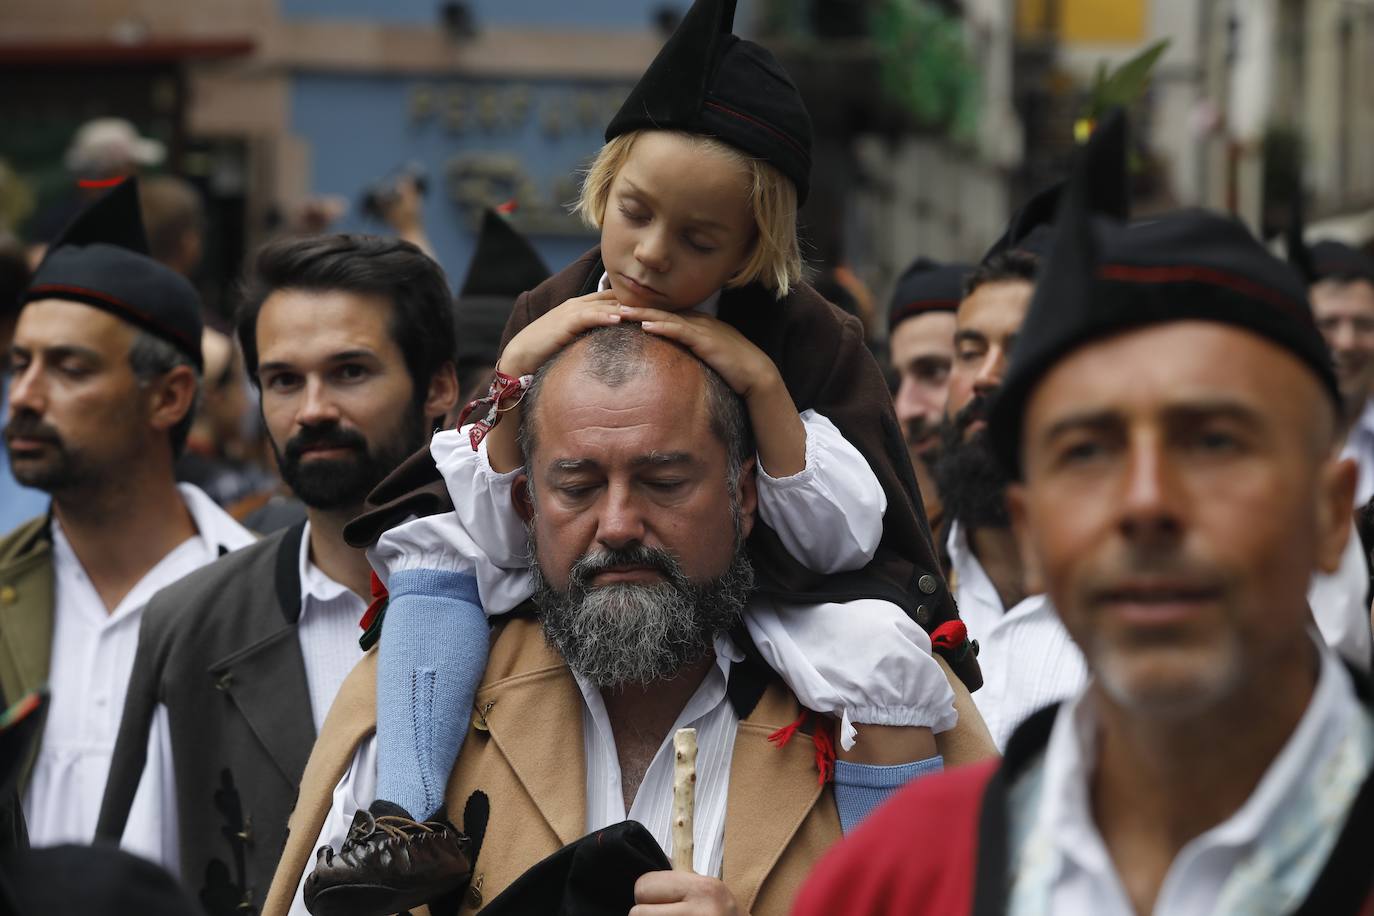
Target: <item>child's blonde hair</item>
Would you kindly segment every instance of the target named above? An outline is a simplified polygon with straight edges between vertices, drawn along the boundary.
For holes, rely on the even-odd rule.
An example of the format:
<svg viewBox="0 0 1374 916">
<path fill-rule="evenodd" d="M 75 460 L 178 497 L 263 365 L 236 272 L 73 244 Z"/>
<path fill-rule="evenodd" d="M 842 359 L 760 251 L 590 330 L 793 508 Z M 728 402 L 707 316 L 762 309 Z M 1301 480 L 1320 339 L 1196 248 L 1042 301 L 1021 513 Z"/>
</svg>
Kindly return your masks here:
<svg viewBox="0 0 1374 916">
<path fill-rule="evenodd" d="M 732 146 L 708 136 L 677 131 L 671 131 L 709 150 L 719 153 L 744 166 L 749 174 L 749 206 L 754 219 L 756 234 L 749 257 L 743 268 L 726 283 L 734 289 L 757 281 L 782 300 L 802 277 L 803 267 L 797 233 L 797 193 L 793 182 L 771 164 L 751 157 Z M 608 202 L 612 184 L 641 131 L 631 131 L 614 138 L 603 146 L 585 176 L 574 211 L 591 227 L 600 229 Z"/>
</svg>

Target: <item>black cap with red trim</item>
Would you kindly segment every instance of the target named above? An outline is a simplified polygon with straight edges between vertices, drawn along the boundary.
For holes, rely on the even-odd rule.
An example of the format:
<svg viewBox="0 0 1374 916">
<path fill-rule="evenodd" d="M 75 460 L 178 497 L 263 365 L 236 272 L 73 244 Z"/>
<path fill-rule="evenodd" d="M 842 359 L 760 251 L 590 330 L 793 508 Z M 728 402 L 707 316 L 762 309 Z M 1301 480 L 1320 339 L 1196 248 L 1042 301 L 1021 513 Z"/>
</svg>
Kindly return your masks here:
<svg viewBox="0 0 1374 916">
<path fill-rule="evenodd" d="M 193 360 L 198 369 L 202 367 L 201 338 L 203 330 L 200 299 L 194 288 L 182 275 L 151 258 L 139 206 L 136 178 L 129 178 L 85 208 L 55 241 L 20 298 L 21 305 L 41 299 L 60 299 L 84 303 L 109 312 L 173 344 Z"/>
<path fill-rule="evenodd" d="M 973 268 L 963 264 L 944 264 L 921 257 L 917 259 L 899 278 L 889 307 L 888 320 L 889 333 L 905 320 L 917 315 L 940 311 L 956 312 L 963 297 L 964 281 Z"/>
<path fill-rule="evenodd" d="M 1271 254 L 1241 223 L 1224 215 L 1191 209 L 1133 223 L 1092 214 L 1082 167 L 1075 169 L 1056 218 L 1054 246 L 1040 276 L 1000 392 L 989 413 L 989 436 L 994 451 L 1012 474 L 1019 477 L 1021 429 L 1026 400 L 1049 369 L 1069 353 L 1090 342 L 1145 325 L 1184 320 L 1214 321 L 1247 329 L 1288 350 L 1312 370 L 1339 409 L 1340 396 L 1327 346 L 1316 326 L 1302 281 L 1289 266 Z M 1081 158 L 1116 159 L 1125 174 L 1125 120 L 1119 111 L 1101 124 Z"/>
<path fill-rule="evenodd" d="M 799 206 L 808 196 L 813 131 L 810 116 L 794 84 L 769 50 L 732 34 L 736 0 L 696 0 L 607 127 L 605 140 L 639 129 L 677 130 L 714 137 L 775 166 L 796 185 Z"/>
</svg>

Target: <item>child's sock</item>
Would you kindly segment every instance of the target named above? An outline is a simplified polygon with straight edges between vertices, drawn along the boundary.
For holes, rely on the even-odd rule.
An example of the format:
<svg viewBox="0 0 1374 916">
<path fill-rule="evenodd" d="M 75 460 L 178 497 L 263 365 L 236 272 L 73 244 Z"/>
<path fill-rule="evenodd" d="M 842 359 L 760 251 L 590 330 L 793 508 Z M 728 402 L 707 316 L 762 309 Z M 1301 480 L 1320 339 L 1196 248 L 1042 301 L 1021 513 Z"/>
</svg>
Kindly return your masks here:
<svg viewBox="0 0 1374 916">
<path fill-rule="evenodd" d="M 835 762 L 834 795 L 841 822 L 842 834 L 848 834 L 873 811 L 905 785 L 919 777 L 943 770 L 943 759 L 938 755 L 924 760 L 900 765 L 886 766 L 860 764 L 839 760 Z"/>
<path fill-rule="evenodd" d="M 475 693 L 486 666 L 490 640 L 488 622 L 480 604 L 475 576 L 463 573 L 428 568 L 393 572 L 388 583 L 389 599 L 379 645 L 377 738 L 378 758 L 377 798 L 399 805 L 418 821 L 428 820 L 443 806 L 445 787 L 469 726 Z"/>
</svg>

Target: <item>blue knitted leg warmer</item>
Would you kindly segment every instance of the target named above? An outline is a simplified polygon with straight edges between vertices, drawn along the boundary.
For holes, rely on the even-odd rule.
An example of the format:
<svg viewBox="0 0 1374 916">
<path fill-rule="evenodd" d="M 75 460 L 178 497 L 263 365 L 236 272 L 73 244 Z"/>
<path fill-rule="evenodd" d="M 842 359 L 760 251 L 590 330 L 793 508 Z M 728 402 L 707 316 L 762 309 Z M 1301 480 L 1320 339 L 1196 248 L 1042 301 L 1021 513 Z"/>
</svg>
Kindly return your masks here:
<svg viewBox="0 0 1374 916">
<path fill-rule="evenodd" d="M 419 821 L 431 818 L 443 804 L 446 785 L 470 723 L 474 697 L 486 665 L 490 640 L 488 622 L 480 604 L 475 576 L 451 571 L 419 569 L 395 572 L 388 582 L 389 599 L 378 649 L 378 798 L 398 805 Z"/>
</svg>

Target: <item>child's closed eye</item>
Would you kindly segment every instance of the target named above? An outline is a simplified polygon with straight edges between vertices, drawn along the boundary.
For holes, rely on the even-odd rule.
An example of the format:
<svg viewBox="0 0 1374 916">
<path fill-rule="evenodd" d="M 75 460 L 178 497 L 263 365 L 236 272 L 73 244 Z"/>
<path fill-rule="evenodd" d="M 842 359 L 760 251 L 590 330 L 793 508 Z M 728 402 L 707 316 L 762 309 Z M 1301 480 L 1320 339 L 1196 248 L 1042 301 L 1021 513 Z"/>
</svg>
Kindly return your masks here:
<svg viewBox="0 0 1374 916">
<path fill-rule="evenodd" d="M 619 210 L 623 217 L 629 221 L 638 224 L 643 223 L 648 221 L 649 217 L 647 213 L 629 207 L 624 203 L 619 204 Z"/>
</svg>

